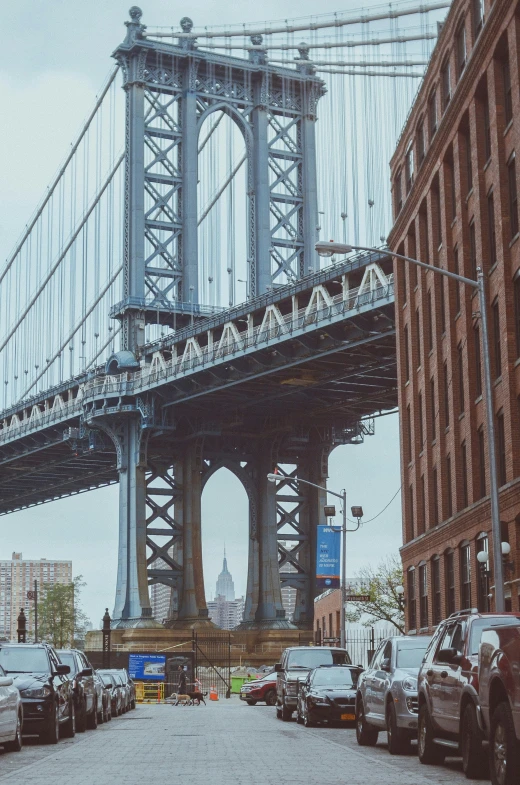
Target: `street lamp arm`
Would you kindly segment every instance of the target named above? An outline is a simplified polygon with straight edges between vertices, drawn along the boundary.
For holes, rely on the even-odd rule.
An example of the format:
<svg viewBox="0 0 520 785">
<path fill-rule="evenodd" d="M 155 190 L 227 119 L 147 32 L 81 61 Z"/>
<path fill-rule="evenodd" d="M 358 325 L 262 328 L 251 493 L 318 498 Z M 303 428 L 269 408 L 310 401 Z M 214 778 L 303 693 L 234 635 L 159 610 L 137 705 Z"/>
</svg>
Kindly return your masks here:
<svg viewBox="0 0 520 785">
<path fill-rule="evenodd" d="M 338 498 L 343 499 L 344 497 L 344 493 L 338 493 L 329 489 L 325 486 L 322 486 L 309 481 L 302 478 L 297 478 L 297 483 L 303 483 L 310 486 L 323 490 L 332 495 Z M 268 480 L 274 482 L 274 481 L 284 479 L 283 475 L 271 473 L 267 475 Z"/>
<path fill-rule="evenodd" d="M 389 249 L 383 251 L 381 249 L 356 245 L 351 245 L 329 242 L 319 242 L 314 246 L 317 252 L 323 251 L 330 254 L 330 251 L 338 253 L 349 253 L 354 250 L 378 253 L 386 253 L 391 256 L 411 263 L 415 265 L 442 275 L 457 281 L 471 286 L 478 289 L 478 281 L 457 274 L 444 269 L 395 252 Z"/>
</svg>

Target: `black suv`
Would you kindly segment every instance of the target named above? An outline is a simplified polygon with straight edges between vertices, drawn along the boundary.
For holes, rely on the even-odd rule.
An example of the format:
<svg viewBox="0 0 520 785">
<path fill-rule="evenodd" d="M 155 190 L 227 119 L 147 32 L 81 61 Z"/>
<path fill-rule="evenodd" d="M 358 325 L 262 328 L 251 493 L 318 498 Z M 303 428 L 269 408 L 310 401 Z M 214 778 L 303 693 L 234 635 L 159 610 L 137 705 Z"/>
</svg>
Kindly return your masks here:
<svg viewBox="0 0 520 785">
<path fill-rule="evenodd" d="M 70 676 L 73 688 L 76 717 L 76 730 L 81 733 L 88 729 L 96 729 L 98 724 L 97 701 L 97 694 L 93 674 L 93 669 L 83 652 L 73 649 L 59 650 L 57 652 L 62 663 L 70 666 Z"/>
<path fill-rule="evenodd" d="M 506 613 L 482 613 L 474 608 L 454 613 L 439 625 L 426 651 L 418 676 L 418 699 L 419 707 L 418 730 L 418 752 L 421 763 L 441 763 L 449 752 L 453 755 L 462 755 L 464 772 L 468 778 L 477 778 L 487 769 L 483 746 L 482 720 L 479 701 L 478 664 L 479 647 L 483 630 L 495 626 L 520 623 L 520 614 Z"/>
<path fill-rule="evenodd" d="M 306 680 L 310 671 L 321 665 L 351 665 L 349 653 L 345 649 L 325 647 L 316 647 L 302 646 L 300 647 L 291 647 L 284 650 L 281 661 L 274 666 L 277 674 L 277 697 L 276 710 L 278 718 L 287 721 L 291 719 L 293 712 L 297 709 L 298 697 L 300 683 Z"/>
<path fill-rule="evenodd" d="M 61 732 L 64 737 L 73 737 L 75 733 L 75 713 L 72 684 L 69 678 L 70 667 L 60 662 L 55 650 L 49 644 L 0 644 L 0 664 L 6 673 L 12 677 L 14 685 L 19 689 L 23 705 L 24 722 L 23 727 L 24 735 L 38 735 L 42 741 L 51 744 L 57 744 Z"/>
</svg>

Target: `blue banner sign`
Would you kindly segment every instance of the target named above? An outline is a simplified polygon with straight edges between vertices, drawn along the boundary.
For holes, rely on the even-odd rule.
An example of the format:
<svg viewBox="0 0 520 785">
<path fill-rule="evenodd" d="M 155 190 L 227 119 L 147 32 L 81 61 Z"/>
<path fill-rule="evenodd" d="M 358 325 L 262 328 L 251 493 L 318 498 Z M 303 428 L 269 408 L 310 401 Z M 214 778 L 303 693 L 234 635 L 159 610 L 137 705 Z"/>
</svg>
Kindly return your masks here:
<svg viewBox="0 0 520 785">
<path fill-rule="evenodd" d="M 317 554 L 316 569 L 317 587 L 321 589 L 340 588 L 340 542 L 341 532 L 329 526 L 318 525 L 317 530 Z"/>
<path fill-rule="evenodd" d="M 140 680 L 163 681 L 165 677 L 166 656 L 155 654 L 129 654 L 129 665 L 128 669 L 130 677 L 135 680 Z"/>
</svg>

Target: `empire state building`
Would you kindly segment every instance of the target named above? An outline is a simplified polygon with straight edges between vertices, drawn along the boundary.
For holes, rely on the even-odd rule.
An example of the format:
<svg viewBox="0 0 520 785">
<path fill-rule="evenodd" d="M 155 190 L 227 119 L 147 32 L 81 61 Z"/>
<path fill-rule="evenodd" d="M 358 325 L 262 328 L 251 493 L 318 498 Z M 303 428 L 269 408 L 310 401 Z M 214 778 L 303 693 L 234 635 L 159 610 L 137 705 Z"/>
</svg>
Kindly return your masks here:
<svg viewBox="0 0 520 785">
<path fill-rule="evenodd" d="M 227 601 L 235 601 L 235 596 L 234 583 L 231 574 L 228 569 L 225 548 L 224 551 L 223 568 L 218 577 L 216 585 L 216 598 L 222 597 Z"/>
</svg>

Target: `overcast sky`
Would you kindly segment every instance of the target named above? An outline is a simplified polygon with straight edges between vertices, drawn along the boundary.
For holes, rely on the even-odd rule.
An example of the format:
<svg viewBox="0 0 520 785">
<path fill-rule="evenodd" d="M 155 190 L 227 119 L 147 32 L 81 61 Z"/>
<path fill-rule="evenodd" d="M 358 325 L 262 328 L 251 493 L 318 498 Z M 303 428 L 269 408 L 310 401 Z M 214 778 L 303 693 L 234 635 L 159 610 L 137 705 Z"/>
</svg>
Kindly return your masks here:
<svg viewBox="0 0 520 785">
<path fill-rule="evenodd" d="M 109 55 L 125 36 L 124 22 L 128 17 L 129 3 L 112 0 L 91 0 L 87 3 L 76 0 L 19 0 L 2 5 L 3 38 L 0 59 L 0 143 L 0 260 L 6 258 L 59 165 L 93 103 L 98 90 L 113 63 Z M 85 610 L 97 626 L 106 605 L 113 610 L 117 557 L 118 487 L 110 487 L 0 518 L 0 558 L 9 558 L 12 551 L 21 551 L 25 558 L 72 559 L 74 575 L 82 574 L 87 584 L 83 599 Z M 379 512 L 400 487 L 397 415 L 376 420 L 376 435 L 367 439 L 365 445 L 337 448 L 331 456 L 329 486 L 337 491 L 346 486 L 350 505 L 362 504 L 367 520 Z M 225 543 L 237 594 L 245 592 L 247 560 L 247 510 L 245 494 L 235 477 L 221 471 L 209 481 L 203 497 L 203 525 L 204 559 L 208 597 L 212 597 Z M 143 22 L 149 26 L 174 25 L 187 13 L 197 25 L 234 24 L 360 8 L 359 0 L 331 0 L 288 2 L 284 0 L 264 0 L 261 4 L 246 0 L 231 4 L 192 0 L 186 8 L 158 0 L 148 0 L 143 6 Z M 384 514 L 349 537 L 348 575 L 352 575 L 359 567 L 397 551 L 401 541 L 401 514 L 399 495 Z"/>
</svg>

